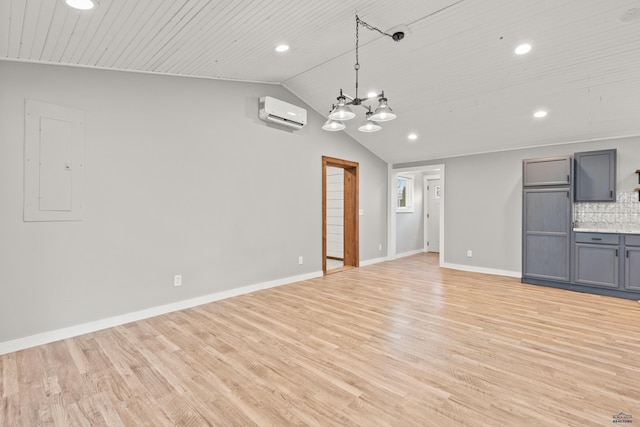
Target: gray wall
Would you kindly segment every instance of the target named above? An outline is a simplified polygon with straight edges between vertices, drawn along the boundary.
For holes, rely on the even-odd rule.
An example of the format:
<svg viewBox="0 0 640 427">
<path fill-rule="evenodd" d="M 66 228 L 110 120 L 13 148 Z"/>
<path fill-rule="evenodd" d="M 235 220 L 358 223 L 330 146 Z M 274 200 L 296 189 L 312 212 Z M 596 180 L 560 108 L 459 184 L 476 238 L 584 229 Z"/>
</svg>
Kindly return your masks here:
<svg viewBox="0 0 640 427">
<path fill-rule="evenodd" d="M 2 286 L 0 301 L 0 342 L 239 287 L 321 270 L 321 155 L 360 162 L 360 207 L 366 213 L 360 217 L 360 261 L 381 257 L 386 251 L 386 163 L 344 134 L 321 131 L 322 117 L 309 109 L 309 126 L 295 132 L 268 125 L 258 119 L 258 97 L 268 95 L 306 107 L 300 100 L 279 86 L 172 77 L 0 61 L 0 266 Z M 85 175 L 85 213 L 83 222 L 23 222 L 23 159 L 25 98 L 81 109 L 86 112 Z M 183 287 L 173 288 L 173 275 L 183 274 Z M 298 256 L 304 256 L 304 265 L 298 265 Z"/>
<path fill-rule="evenodd" d="M 412 174 L 414 186 L 414 212 L 400 212 L 396 213 L 396 253 L 401 256 L 404 253 L 420 250 L 424 248 L 424 217 L 423 212 L 424 208 L 423 195 L 423 174 L 422 173 Z M 403 176 L 412 176 L 409 174 L 403 174 Z"/>
<path fill-rule="evenodd" d="M 434 164 L 445 164 L 445 229 L 444 233 L 445 263 L 500 270 L 517 273 L 521 272 L 522 159 L 571 154 L 582 151 L 617 148 L 617 191 L 630 191 L 639 186 L 635 170 L 640 168 L 640 137 L 613 140 L 566 144 L 529 149 L 502 152 L 393 165 L 393 169 Z M 466 258 L 467 249 L 473 250 L 473 258 Z"/>
</svg>

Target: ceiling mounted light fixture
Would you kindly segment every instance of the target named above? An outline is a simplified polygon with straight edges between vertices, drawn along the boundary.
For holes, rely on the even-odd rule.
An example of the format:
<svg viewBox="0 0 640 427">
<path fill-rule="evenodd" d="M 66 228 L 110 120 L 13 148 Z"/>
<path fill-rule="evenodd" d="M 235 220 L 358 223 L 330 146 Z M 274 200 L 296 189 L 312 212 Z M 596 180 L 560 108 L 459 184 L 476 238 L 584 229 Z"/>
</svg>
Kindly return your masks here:
<svg viewBox="0 0 640 427">
<path fill-rule="evenodd" d="M 530 52 L 532 48 L 533 47 L 529 44 L 525 43 L 520 45 L 515 49 L 515 53 L 518 55 L 524 55 Z"/>
<path fill-rule="evenodd" d="M 69 6 L 76 9 L 83 10 L 89 10 L 94 8 L 97 4 L 97 0 L 65 0 L 65 3 Z"/>
<path fill-rule="evenodd" d="M 360 67 L 359 60 L 359 28 L 361 25 L 371 31 L 376 31 L 381 34 L 389 37 L 398 42 L 404 38 L 404 31 L 397 31 L 392 34 L 387 33 L 362 21 L 356 14 L 356 42 L 355 51 L 356 61 L 354 66 L 355 72 L 355 97 L 344 94 L 342 88 L 337 98 L 338 102 L 332 109 L 328 117 L 329 119 L 321 128 L 331 131 L 344 129 L 345 125 L 340 121 L 353 119 L 356 115 L 349 106 L 356 106 L 360 105 L 367 110 L 366 119 L 358 129 L 363 132 L 376 132 L 382 128 L 377 122 L 387 121 L 395 119 L 396 115 L 387 104 L 387 99 L 384 95 L 384 90 L 379 93 L 369 93 L 366 98 L 358 98 L 359 71 Z M 371 111 L 371 106 L 362 103 L 378 98 L 378 105 L 375 111 Z M 337 125 L 332 125 L 331 121 L 336 121 L 342 125 L 342 129 L 336 129 Z"/>
</svg>

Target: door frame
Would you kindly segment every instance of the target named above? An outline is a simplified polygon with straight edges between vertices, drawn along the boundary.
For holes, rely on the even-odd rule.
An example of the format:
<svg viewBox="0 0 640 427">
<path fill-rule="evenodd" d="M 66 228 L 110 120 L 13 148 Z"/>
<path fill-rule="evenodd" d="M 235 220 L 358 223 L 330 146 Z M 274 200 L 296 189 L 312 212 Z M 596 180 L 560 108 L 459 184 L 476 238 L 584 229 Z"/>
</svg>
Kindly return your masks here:
<svg viewBox="0 0 640 427">
<path fill-rule="evenodd" d="M 359 267 L 359 163 L 325 156 L 322 156 L 322 266 L 323 274 L 327 274 L 326 260 L 327 258 L 327 220 L 326 216 L 327 194 L 326 175 L 327 167 L 332 167 L 344 169 L 344 175 L 343 194 L 344 198 L 343 223 L 344 227 L 343 238 L 343 246 L 344 268 Z"/>
<path fill-rule="evenodd" d="M 397 200 L 396 199 L 396 178 L 400 175 L 412 172 L 432 174 L 439 174 L 441 181 L 442 191 L 440 207 L 440 242 L 439 265 L 443 267 L 445 260 L 445 198 L 447 190 L 445 179 L 445 164 L 438 164 L 394 169 L 392 164 L 388 164 L 388 230 L 387 234 L 388 240 L 388 259 L 392 260 L 397 258 L 396 247 L 397 230 L 396 209 Z"/>
</svg>

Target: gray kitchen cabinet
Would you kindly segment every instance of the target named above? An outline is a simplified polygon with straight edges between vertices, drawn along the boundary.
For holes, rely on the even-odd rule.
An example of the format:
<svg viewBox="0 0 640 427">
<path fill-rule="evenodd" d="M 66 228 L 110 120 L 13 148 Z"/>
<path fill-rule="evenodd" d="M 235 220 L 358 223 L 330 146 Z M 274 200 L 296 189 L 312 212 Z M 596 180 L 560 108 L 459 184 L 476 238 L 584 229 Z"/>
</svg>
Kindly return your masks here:
<svg viewBox="0 0 640 427">
<path fill-rule="evenodd" d="M 616 201 L 616 149 L 605 150 L 575 153 L 575 201 L 579 202 L 590 201 L 595 202 L 612 201 Z"/>
<path fill-rule="evenodd" d="M 534 279 L 561 282 L 570 282 L 570 263 L 571 195 L 570 187 L 566 187 L 528 188 L 523 189 L 523 279 Z"/>
<path fill-rule="evenodd" d="M 575 234 L 574 269 L 574 282 L 577 284 L 618 289 L 620 284 L 619 277 L 620 266 L 619 253 L 619 235 L 615 234 L 593 233 L 582 233 L 580 232 Z"/>
<path fill-rule="evenodd" d="M 556 157 L 529 159 L 523 161 L 523 187 L 558 185 L 569 185 L 571 182 L 571 156 Z"/>
<path fill-rule="evenodd" d="M 625 243 L 624 251 L 625 249 L 625 290 L 631 291 L 640 292 L 640 235 L 624 235 Z"/>
</svg>

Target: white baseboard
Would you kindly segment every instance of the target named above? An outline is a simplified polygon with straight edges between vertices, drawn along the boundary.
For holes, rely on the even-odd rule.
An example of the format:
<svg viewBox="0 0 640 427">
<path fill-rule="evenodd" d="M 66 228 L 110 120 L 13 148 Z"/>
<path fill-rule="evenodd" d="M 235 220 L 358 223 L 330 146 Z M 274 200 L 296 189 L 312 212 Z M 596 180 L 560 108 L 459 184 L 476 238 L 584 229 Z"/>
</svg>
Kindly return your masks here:
<svg viewBox="0 0 640 427">
<path fill-rule="evenodd" d="M 52 331 L 45 332 L 5 342 L 0 342 L 0 355 L 6 354 L 41 345 L 93 332 L 160 315 L 193 307 L 261 290 L 315 278 L 322 277 L 323 272 L 314 272 L 307 274 L 289 277 L 260 283 L 207 295 L 125 314 Z M 520 278 L 522 277 L 520 272 L 486 268 L 457 264 L 443 263 L 441 267 L 459 270 Z M 363 267 L 389 260 L 388 256 L 364 261 L 359 264 Z M 422 253 L 423 249 L 395 255 L 398 258 L 404 257 Z"/>
<path fill-rule="evenodd" d="M 426 251 L 423 249 L 417 249 L 419 250 L 415 250 L 396 254 L 396 259 L 410 256 L 423 253 Z"/>
<path fill-rule="evenodd" d="M 323 272 L 316 272 L 284 278 L 251 285 L 194 298 L 112 317 L 73 326 L 0 343 L 0 355 L 14 352 L 25 349 L 93 332 L 160 315 L 193 307 L 204 304 L 265 289 L 316 278 L 322 276 Z"/>
<path fill-rule="evenodd" d="M 368 266 L 371 265 L 382 262 L 388 261 L 390 259 L 387 257 L 380 257 L 382 258 L 377 258 L 364 261 L 360 262 L 360 267 Z"/>
<path fill-rule="evenodd" d="M 504 276 L 517 278 L 521 278 L 522 276 L 521 272 L 512 271 L 504 270 L 473 266 L 457 264 L 447 263 L 443 263 L 440 267 L 465 271 L 488 274 Z"/>
</svg>

